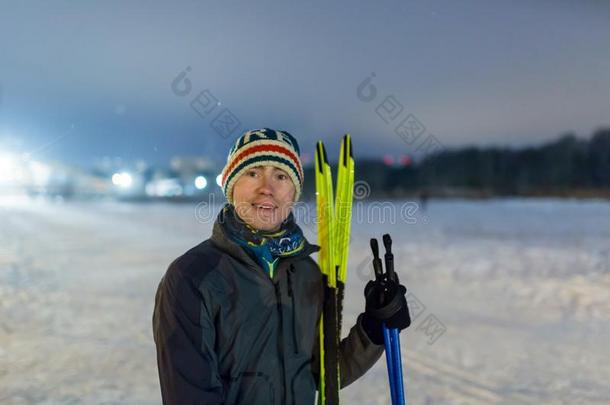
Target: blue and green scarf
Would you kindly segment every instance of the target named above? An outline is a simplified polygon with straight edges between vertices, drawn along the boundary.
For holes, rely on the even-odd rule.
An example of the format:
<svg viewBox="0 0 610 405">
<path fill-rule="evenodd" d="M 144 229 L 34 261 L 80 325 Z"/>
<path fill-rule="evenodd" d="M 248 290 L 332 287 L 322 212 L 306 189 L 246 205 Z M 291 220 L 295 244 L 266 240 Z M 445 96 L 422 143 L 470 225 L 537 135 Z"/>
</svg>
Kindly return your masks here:
<svg viewBox="0 0 610 405">
<path fill-rule="evenodd" d="M 243 221 L 235 212 L 234 206 L 230 204 L 226 204 L 223 208 L 222 215 L 222 225 L 230 238 L 245 249 L 245 251 L 259 263 L 267 274 L 272 278 L 278 262 L 279 258 L 293 256 L 302 251 L 305 246 L 305 240 L 302 231 L 295 221 L 292 212 L 288 217 L 281 225 L 280 230 L 273 232 L 268 232 L 255 229 Z"/>
</svg>

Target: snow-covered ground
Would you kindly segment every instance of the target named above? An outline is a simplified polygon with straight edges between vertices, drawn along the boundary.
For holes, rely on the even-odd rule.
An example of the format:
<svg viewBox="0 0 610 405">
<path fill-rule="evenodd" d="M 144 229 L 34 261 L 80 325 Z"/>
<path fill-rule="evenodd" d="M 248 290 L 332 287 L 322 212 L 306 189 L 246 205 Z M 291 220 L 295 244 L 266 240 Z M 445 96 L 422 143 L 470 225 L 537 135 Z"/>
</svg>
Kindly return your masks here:
<svg viewBox="0 0 610 405">
<path fill-rule="evenodd" d="M 432 201 L 424 211 L 403 200 L 385 203 L 383 216 L 374 204 L 360 204 L 361 216 L 354 218 L 345 321 L 350 326 L 363 308 L 363 288 L 371 273 L 368 240 L 388 231 L 394 239 L 397 268 L 409 290 L 414 323 L 401 337 L 408 403 L 417 404 L 609 403 L 610 389 L 610 203 L 549 200 L 495 200 L 482 202 Z M 0 404 L 158 404 L 160 399 L 151 323 L 154 295 L 159 280 L 172 259 L 209 236 L 216 208 L 197 207 L 193 204 L 90 202 L 49 203 L 17 199 L 1 199 L 0 208 Z M 364 377 L 343 391 L 344 404 L 389 404 L 385 364 L 383 359 Z M 303 225 L 306 235 L 315 242 L 312 222 Z"/>
</svg>

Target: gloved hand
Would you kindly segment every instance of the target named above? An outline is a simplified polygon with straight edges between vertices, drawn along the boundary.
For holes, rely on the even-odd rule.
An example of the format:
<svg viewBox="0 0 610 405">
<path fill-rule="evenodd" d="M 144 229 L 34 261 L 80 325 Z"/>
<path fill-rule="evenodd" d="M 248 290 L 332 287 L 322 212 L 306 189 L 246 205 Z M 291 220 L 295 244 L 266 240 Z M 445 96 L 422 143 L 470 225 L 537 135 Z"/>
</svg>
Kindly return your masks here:
<svg viewBox="0 0 610 405">
<path fill-rule="evenodd" d="M 389 279 L 386 277 L 380 280 L 369 281 L 365 288 L 364 294 L 366 301 L 366 308 L 362 318 L 362 324 L 363 328 L 372 342 L 378 345 L 384 344 L 382 325 L 384 322 L 388 328 L 395 328 L 402 330 L 408 327 L 411 322 L 408 305 L 406 299 L 406 288 L 400 284 L 397 277 L 394 272 L 394 279 Z"/>
</svg>

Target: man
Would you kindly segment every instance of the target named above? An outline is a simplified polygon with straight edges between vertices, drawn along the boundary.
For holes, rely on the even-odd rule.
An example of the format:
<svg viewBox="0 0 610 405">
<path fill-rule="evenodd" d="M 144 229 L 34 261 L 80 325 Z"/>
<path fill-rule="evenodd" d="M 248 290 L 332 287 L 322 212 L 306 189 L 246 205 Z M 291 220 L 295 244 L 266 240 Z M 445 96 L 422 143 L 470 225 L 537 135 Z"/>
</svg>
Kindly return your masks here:
<svg viewBox="0 0 610 405">
<path fill-rule="evenodd" d="M 313 404 L 318 383 L 318 328 L 323 302 L 323 281 L 318 265 L 309 255 L 320 249 L 305 239 L 291 212 L 292 205 L 299 199 L 303 183 L 303 174 L 298 143 L 289 133 L 265 128 L 246 132 L 231 149 L 222 176 L 222 187 L 228 202 L 219 213 L 210 238 L 179 257 L 170 265 L 158 288 L 153 318 L 153 326 L 163 404 Z M 378 359 L 384 350 L 380 319 L 364 312 L 340 345 L 339 361 L 343 388 L 365 373 Z"/>
</svg>

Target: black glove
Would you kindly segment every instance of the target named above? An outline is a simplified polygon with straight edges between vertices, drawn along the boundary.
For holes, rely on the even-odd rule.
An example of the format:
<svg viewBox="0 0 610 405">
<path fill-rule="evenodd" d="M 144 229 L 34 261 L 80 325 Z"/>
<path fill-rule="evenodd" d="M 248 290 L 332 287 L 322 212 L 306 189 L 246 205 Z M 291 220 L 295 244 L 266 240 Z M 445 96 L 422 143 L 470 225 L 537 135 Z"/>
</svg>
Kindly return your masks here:
<svg viewBox="0 0 610 405">
<path fill-rule="evenodd" d="M 378 345 L 384 344 L 382 325 L 383 322 L 389 328 L 395 328 L 402 330 L 406 328 L 411 324 L 411 320 L 406 299 L 406 288 L 400 284 L 396 276 L 392 280 L 385 277 L 380 280 L 369 281 L 366 286 L 364 293 L 366 301 L 366 308 L 362 320 L 362 324 L 363 328 L 372 342 Z"/>
</svg>

